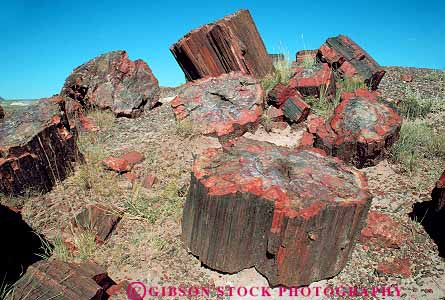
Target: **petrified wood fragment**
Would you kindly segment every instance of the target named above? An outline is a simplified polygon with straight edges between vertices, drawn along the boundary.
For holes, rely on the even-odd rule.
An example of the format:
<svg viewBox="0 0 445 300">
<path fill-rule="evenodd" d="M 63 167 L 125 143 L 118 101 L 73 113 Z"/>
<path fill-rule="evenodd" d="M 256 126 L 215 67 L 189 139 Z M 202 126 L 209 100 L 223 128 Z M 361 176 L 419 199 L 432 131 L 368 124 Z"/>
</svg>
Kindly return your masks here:
<svg viewBox="0 0 445 300">
<path fill-rule="evenodd" d="M 318 280 L 336 275 L 346 264 L 365 220 L 371 199 L 366 190 L 366 180 L 362 173 L 347 166 L 337 158 L 331 157 L 316 149 L 294 150 L 269 143 L 240 138 L 234 147 L 225 150 L 209 149 L 194 161 L 190 187 L 183 214 L 182 237 L 190 252 L 197 256 L 205 265 L 223 272 L 234 273 L 246 268 L 255 267 L 268 279 L 271 285 L 283 285 L 288 286 L 305 285 Z"/>
<path fill-rule="evenodd" d="M 135 117 L 139 116 L 144 110 L 146 103 L 150 109 L 154 107 L 159 100 L 160 90 L 157 80 L 148 65 L 140 59 L 133 61 L 129 59 L 126 51 L 112 51 L 99 56 L 77 67 L 67 79 L 61 91 L 61 95 L 65 96 L 76 102 L 70 104 L 68 109 L 70 113 L 74 113 L 80 109 L 89 109 L 92 107 L 111 110 L 116 116 Z"/>
<path fill-rule="evenodd" d="M 5 117 L 5 113 L 3 108 L 2 107 L 1 105 L 0 107 L 0 120 L 1 120 Z"/>
<path fill-rule="evenodd" d="M 363 81 L 367 86 L 374 90 L 376 89 L 385 73 L 384 69 L 364 50 L 357 44 L 348 37 L 343 35 L 327 39 L 325 44 L 320 47 L 318 55 L 318 59 L 324 62 L 326 62 L 344 78 L 352 78 Z"/>
<path fill-rule="evenodd" d="M 297 123 L 304 121 L 307 117 L 310 111 L 310 106 L 306 103 L 299 97 L 297 95 L 293 95 L 295 96 L 290 97 L 285 101 L 281 107 L 282 110 L 285 117 L 292 123 L 294 122 Z"/>
<path fill-rule="evenodd" d="M 444 171 L 439 179 L 436 183 L 436 185 L 432 192 L 432 197 L 433 201 L 436 205 L 435 209 L 439 212 L 442 211 L 445 217 L 445 169 Z M 445 224 L 445 219 L 444 222 Z"/>
<path fill-rule="evenodd" d="M 18 195 L 30 190 L 41 191 L 49 191 L 56 182 L 64 180 L 72 169 L 72 164 L 79 156 L 78 150 L 74 134 L 71 130 L 65 112 L 65 102 L 59 96 L 55 97 L 42 99 L 22 110 L 14 112 L 0 124 L 0 192 L 9 195 Z"/>
<path fill-rule="evenodd" d="M 401 118 L 397 112 L 387 104 L 378 100 L 378 94 L 375 92 L 370 92 L 365 89 L 359 89 L 352 93 L 343 93 L 341 97 L 342 101 L 336 108 L 332 117 L 326 121 L 320 118 L 314 118 L 309 123 L 309 131 L 315 135 L 315 139 L 314 146 L 323 150 L 329 154 L 340 158 L 345 161 L 353 164 L 359 168 L 375 165 L 385 157 L 386 150 L 390 148 L 398 139 L 401 125 Z"/>
<path fill-rule="evenodd" d="M 38 262 L 28 268 L 24 276 L 16 283 L 14 291 L 14 300 L 31 299 L 86 300 L 100 300 L 108 298 L 105 292 L 114 282 L 108 276 L 105 270 L 93 263 L 74 264 L 53 260 Z"/>
<path fill-rule="evenodd" d="M 240 10 L 217 21 L 200 27 L 187 34 L 176 43 L 169 48 L 189 81 L 202 78 L 209 76 L 216 76 L 233 71 L 239 71 L 257 78 L 261 78 L 273 71 L 272 59 L 268 54 L 252 18 L 248 10 Z"/>
<path fill-rule="evenodd" d="M 215 136 L 224 141 L 239 136 L 257 126 L 263 110 L 263 91 L 259 83 L 251 77 L 240 73 L 229 73 L 213 78 L 214 77 L 199 80 L 187 83 L 186 88 L 171 102 L 177 121 L 183 121 L 185 119 L 191 122 L 195 130 L 205 135 Z"/>
</svg>

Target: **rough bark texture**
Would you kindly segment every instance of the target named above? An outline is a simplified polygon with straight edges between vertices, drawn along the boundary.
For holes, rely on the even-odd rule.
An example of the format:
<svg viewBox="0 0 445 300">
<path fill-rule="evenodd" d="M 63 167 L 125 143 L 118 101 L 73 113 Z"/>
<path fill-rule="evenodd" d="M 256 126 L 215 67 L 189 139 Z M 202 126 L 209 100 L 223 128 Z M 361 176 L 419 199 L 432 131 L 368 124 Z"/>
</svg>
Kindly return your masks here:
<svg viewBox="0 0 445 300">
<path fill-rule="evenodd" d="M 346 264 L 366 217 L 371 198 L 366 189 L 366 179 L 361 173 L 347 166 L 338 159 L 331 157 L 316 149 L 296 150 L 277 146 L 269 143 L 240 138 L 236 145 L 225 150 L 209 149 L 194 161 L 191 183 L 183 214 L 182 237 L 189 250 L 208 266 L 220 271 L 232 273 L 255 266 L 269 281 L 271 285 L 305 285 L 318 280 L 336 275 Z"/>
<path fill-rule="evenodd" d="M 320 118 L 311 119 L 309 123 L 309 132 L 315 134 L 315 139 L 314 146 L 323 150 L 329 154 L 340 158 L 345 161 L 353 164 L 359 168 L 375 165 L 385 157 L 386 150 L 392 146 L 398 139 L 402 120 L 398 113 L 389 106 L 378 100 L 378 94 L 375 92 L 370 92 L 365 89 L 359 89 L 352 93 L 343 93 L 341 97 L 342 101 L 336 108 L 332 117 L 326 121 Z"/>
<path fill-rule="evenodd" d="M 181 121 L 185 119 L 190 121 L 196 131 L 206 135 L 215 136 L 224 141 L 239 136 L 257 126 L 263 110 L 263 91 L 259 83 L 251 77 L 240 73 L 228 73 L 215 78 L 207 78 L 188 83 L 186 87 L 171 103 L 177 120 Z"/>
<path fill-rule="evenodd" d="M 217 21 L 203 26 L 190 32 L 169 48 L 189 81 L 202 78 L 209 76 L 216 76 L 233 71 L 239 71 L 257 78 L 261 78 L 273 71 L 272 59 L 268 54 L 252 18 L 248 10 L 241 10 L 235 13 Z"/>
<path fill-rule="evenodd" d="M 436 211 L 440 212 L 440 211 L 444 212 L 444 216 L 445 214 L 445 169 L 441 176 L 437 182 L 435 187 L 432 192 L 432 198 L 433 200 L 436 204 Z"/>
<path fill-rule="evenodd" d="M 104 291 L 114 283 L 108 276 L 105 270 L 93 263 L 85 263 L 81 264 L 67 263 L 54 260 L 50 261 L 41 261 L 29 267 L 25 275 L 16 283 L 13 300 L 36 299 L 81 300 L 105 300 L 108 296 Z"/>
<path fill-rule="evenodd" d="M 384 69 L 365 51 L 357 44 L 348 37 L 340 34 L 339 36 L 327 39 L 325 44 L 320 47 L 318 55 L 318 59 L 324 62 L 326 62 L 344 78 L 354 78 L 362 81 L 369 86 L 373 90 L 377 89 L 380 82 L 385 73 Z"/>
<path fill-rule="evenodd" d="M 314 62 L 313 66 L 305 66 L 297 62 L 292 69 L 294 74 L 289 81 L 289 86 L 297 90 L 305 97 L 311 96 L 316 98 L 325 97 L 330 98 L 334 96 L 336 89 L 334 76 L 328 64 L 324 63 L 320 63 Z"/>
<path fill-rule="evenodd" d="M 150 109 L 154 107 L 159 100 L 160 90 L 157 80 L 148 65 L 142 60 L 130 61 L 125 51 L 113 51 L 99 56 L 76 68 L 66 80 L 61 92 L 62 95 L 72 99 L 68 108 L 70 113 L 74 113 L 81 109 L 89 109 L 92 107 L 111 110 L 116 116 L 135 117 L 139 116 L 144 110 L 146 103 Z"/>
<path fill-rule="evenodd" d="M 41 191 L 49 191 L 57 181 L 64 180 L 69 174 L 72 169 L 72 164 L 79 156 L 75 137 L 69 126 L 65 111 L 65 103 L 60 96 L 40 100 L 26 109 L 15 112 L 9 117 L 0 123 L 0 192 L 9 195 L 18 195 L 30 190 Z"/>
</svg>

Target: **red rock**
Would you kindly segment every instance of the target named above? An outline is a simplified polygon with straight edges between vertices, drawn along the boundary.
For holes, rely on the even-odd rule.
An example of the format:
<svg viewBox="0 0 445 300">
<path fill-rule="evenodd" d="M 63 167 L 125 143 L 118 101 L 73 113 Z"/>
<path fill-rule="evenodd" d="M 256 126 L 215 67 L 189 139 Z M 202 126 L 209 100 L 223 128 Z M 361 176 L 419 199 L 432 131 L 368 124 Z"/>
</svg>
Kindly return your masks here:
<svg viewBox="0 0 445 300">
<path fill-rule="evenodd" d="M 142 291 L 138 291 L 135 289 L 139 287 L 139 286 L 134 283 L 131 283 L 127 281 L 122 281 L 116 285 L 112 286 L 106 291 L 109 296 L 108 300 L 120 300 L 124 299 L 135 300 L 144 300 L 144 299 L 146 292 L 144 293 L 144 288 L 140 287 Z"/>
<path fill-rule="evenodd" d="M 389 215 L 375 211 L 370 211 L 367 220 L 366 225 L 363 229 L 360 236 L 360 242 L 369 246 L 377 247 L 390 248 L 400 248 L 406 241 L 408 237 L 407 233 L 403 229 L 401 224 L 390 217 Z"/>
<path fill-rule="evenodd" d="M 50 191 L 55 184 L 65 179 L 73 171 L 73 163 L 82 157 L 78 150 L 75 135 L 75 130 L 71 129 L 65 113 L 65 102 L 59 96 L 50 98 L 41 99 L 30 105 L 25 109 L 15 111 L 0 123 L 0 193 L 7 195 L 19 195 L 28 191 L 45 192 Z"/>
<path fill-rule="evenodd" d="M 222 74 L 234 71 L 253 76 L 260 79 L 274 70 L 272 60 L 268 54 L 252 18 L 248 10 L 240 10 L 217 21 L 200 27 L 190 32 L 169 48 L 185 74 L 188 80 L 194 80 L 211 76 L 215 77 Z"/>
<path fill-rule="evenodd" d="M 324 97 L 331 98 L 335 96 L 336 88 L 335 82 L 334 75 L 327 63 L 314 63 L 314 65 L 310 67 L 305 66 L 297 64 L 293 69 L 294 74 L 289 81 L 289 86 L 297 90 L 305 97 L 311 96 L 317 98 Z"/>
<path fill-rule="evenodd" d="M 392 275 L 404 277 L 404 278 L 408 278 L 412 276 L 411 269 L 411 263 L 409 259 L 395 259 L 395 260 L 389 263 L 382 263 L 378 265 L 377 270 L 378 273 L 384 275 Z"/>
<path fill-rule="evenodd" d="M 296 95 L 302 98 L 301 94 L 291 87 L 287 85 L 279 84 L 278 84 L 268 93 L 267 98 L 267 100 L 268 104 L 269 104 L 276 107 L 281 107 L 284 103 L 285 101 L 291 97 Z"/>
<path fill-rule="evenodd" d="M 344 78 L 356 79 L 362 81 L 372 89 L 375 90 L 378 86 L 385 73 L 384 69 L 365 51 L 357 44 L 348 37 L 340 34 L 339 36 L 327 39 L 325 44 L 320 47 L 318 55 L 319 60 L 323 62 L 327 62 L 330 66 Z"/>
<path fill-rule="evenodd" d="M 366 180 L 363 174 L 335 158 L 327 156 L 316 149 L 295 150 L 264 142 L 249 140 L 241 137 L 234 146 L 226 149 L 209 149 L 194 161 L 190 189 L 184 208 L 182 228 L 182 237 L 186 247 L 206 265 L 213 269 L 230 273 L 253 267 L 266 277 L 271 285 L 298 286 L 334 276 L 340 272 L 347 262 L 366 217 L 371 198 L 366 189 Z"/>
<path fill-rule="evenodd" d="M 432 192 L 432 197 L 433 201 L 436 205 L 436 211 L 441 211 L 445 212 L 445 169 L 444 171 L 439 179 L 436 183 L 436 185 Z"/>
<path fill-rule="evenodd" d="M 160 93 L 158 82 L 148 65 L 142 60 L 131 61 L 125 51 L 112 51 L 99 56 L 87 62 L 76 68 L 70 76 L 66 79 L 60 95 L 67 97 L 77 104 L 70 104 L 69 115 L 75 115 L 79 108 L 88 109 L 96 107 L 102 109 L 107 109 L 112 111 L 116 116 L 135 117 L 139 116 L 144 110 L 146 103 L 151 110 L 158 102 Z"/>
<path fill-rule="evenodd" d="M 222 143 L 239 136 L 257 127 L 263 111 L 263 91 L 260 84 L 256 80 L 249 76 L 238 73 L 229 73 L 214 78 L 212 77 L 187 83 L 185 88 L 171 103 L 177 120 L 181 121 L 185 119 L 189 120 L 192 124 L 194 129 L 201 134 L 219 138 Z"/>
<path fill-rule="evenodd" d="M 35 299 L 82 300 L 95 300 L 106 299 L 106 295 L 105 290 L 115 283 L 109 278 L 105 270 L 95 264 L 90 262 L 81 264 L 67 263 L 54 260 L 47 261 L 45 260 L 30 266 L 25 274 L 15 285 L 13 296 L 13 300 L 26 299 Z"/>
<path fill-rule="evenodd" d="M 296 53 L 296 63 L 300 65 L 304 63 L 309 60 L 315 62 L 316 62 L 317 58 L 318 50 L 301 50 Z"/>
<path fill-rule="evenodd" d="M 151 189 L 151 188 L 154 184 L 156 180 L 156 176 L 152 174 L 145 176 L 142 180 L 142 186 L 147 189 Z"/>
<path fill-rule="evenodd" d="M 109 237 L 121 219 L 122 215 L 116 208 L 109 207 L 102 205 L 89 205 L 80 212 L 80 213 L 76 215 L 73 221 L 73 224 L 85 230 L 89 230 L 95 233 L 97 241 L 102 243 L 106 241 Z"/>
<path fill-rule="evenodd" d="M 387 151 L 398 139 L 402 120 L 398 113 L 388 105 L 378 100 L 378 94 L 375 92 L 370 92 L 365 89 L 359 89 L 352 93 L 346 93 L 342 94 L 342 101 L 336 108 L 333 115 L 325 122 L 320 118 L 314 118 L 309 121 L 308 129 L 310 133 L 314 134 L 315 140 L 314 146 L 323 150 L 330 155 L 336 156 L 347 162 L 353 163 L 356 167 L 361 168 L 375 165 L 384 158 Z"/>
<path fill-rule="evenodd" d="M 272 128 L 275 129 L 280 130 L 284 130 L 288 127 L 289 127 L 288 123 L 284 122 L 273 122 L 272 124 Z"/>
<path fill-rule="evenodd" d="M 267 109 L 266 114 L 270 120 L 274 121 L 274 122 L 278 121 L 282 121 L 284 116 L 283 111 L 280 109 L 276 108 L 272 106 L 271 106 Z"/>
<path fill-rule="evenodd" d="M 126 159 L 118 158 L 111 156 L 102 161 L 102 164 L 108 169 L 119 173 L 123 173 L 131 171 L 132 168 Z"/>
<path fill-rule="evenodd" d="M 137 151 L 131 151 L 121 156 L 120 159 L 126 160 L 130 166 L 131 167 L 142 162 L 145 158 L 143 154 Z"/>
<path fill-rule="evenodd" d="M 303 135 L 298 145 L 297 144 L 297 148 L 309 148 L 313 147 L 314 140 L 314 136 L 308 132 L 303 132 Z"/>
<path fill-rule="evenodd" d="M 100 129 L 95 122 L 95 121 L 88 117 L 83 114 L 80 114 L 78 118 L 79 122 L 79 127 L 81 131 L 90 132 L 98 132 Z"/>
<path fill-rule="evenodd" d="M 401 80 L 404 82 L 409 83 L 407 82 L 412 82 L 413 80 L 413 76 L 409 74 L 404 74 L 401 76 Z"/>
<path fill-rule="evenodd" d="M 310 106 L 306 103 L 301 98 L 296 95 L 291 97 L 290 97 L 285 101 L 281 107 L 283 113 L 287 120 L 289 120 L 292 124 L 293 122 L 298 123 L 304 121 L 307 117 L 310 111 Z"/>
<path fill-rule="evenodd" d="M 136 181 L 137 177 L 137 175 L 133 173 L 124 173 L 123 176 L 128 179 L 131 183 L 134 183 Z"/>
</svg>

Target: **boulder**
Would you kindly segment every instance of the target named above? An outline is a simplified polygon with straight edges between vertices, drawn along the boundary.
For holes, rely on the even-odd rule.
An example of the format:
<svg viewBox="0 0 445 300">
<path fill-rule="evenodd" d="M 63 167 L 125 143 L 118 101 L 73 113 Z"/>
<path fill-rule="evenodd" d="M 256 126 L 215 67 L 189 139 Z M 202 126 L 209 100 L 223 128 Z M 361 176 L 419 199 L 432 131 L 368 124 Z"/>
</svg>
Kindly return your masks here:
<svg viewBox="0 0 445 300">
<path fill-rule="evenodd" d="M 256 80 L 249 76 L 238 73 L 230 73 L 215 77 L 207 78 L 187 83 L 187 87 L 171 102 L 177 121 L 189 120 L 192 124 L 195 131 L 210 136 L 217 137 L 224 142 L 230 139 L 240 136 L 246 132 L 255 128 L 258 124 L 263 111 L 263 91 L 260 84 Z"/>
<path fill-rule="evenodd" d="M 31 190 L 42 192 L 47 192 L 58 182 L 64 180 L 72 170 L 72 162 L 81 157 L 76 143 L 75 132 L 70 128 L 65 111 L 65 103 L 61 97 L 56 96 L 51 98 L 44 98 L 30 105 L 24 110 L 15 111 L 6 119 L 0 123 L 0 192 L 7 195 L 19 195 Z"/>
<path fill-rule="evenodd" d="M 160 92 L 158 82 L 148 65 L 140 59 L 133 61 L 129 59 L 126 51 L 112 51 L 99 56 L 77 67 L 66 80 L 60 94 L 72 100 L 69 104 L 69 114 L 75 114 L 80 110 L 87 110 L 94 107 L 105 110 L 111 110 L 116 116 L 133 117 L 137 117 L 143 112 L 146 105 L 151 109 L 158 103 Z"/>
<path fill-rule="evenodd" d="M 350 38 L 343 35 L 327 39 L 325 44 L 321 46 L 317 55 L 319 60 L 322 62 L 327 62 L 342 78 L 358 80 L 365 83 L 370 88 L 373 90 L 377 89 L 380 82 L 385 73 L 384 69 L 364 50 Z"/>
<path fill-rule="evenodd" d="M 107 272 L 97 265 L 91 262 L 81 264 L 67 263 L 55 260 L 49 261 L 41 261 L 30 266 L 25 274 L 15 285 L 13 296 L 13 300 L 28 299 L 35 299 L 82 300 L 98 300 L 107 299 L 106 290 L 115 283 L 108 277 Z"/>
<path fill-rule="evenodd" d="M 437 212 L 444 212 L 444 217 L 445 215 L 445 169 L 444 171 L 437 182 L 435 187 L 432 192 L 432 196 L 433 202 L 434 202 L 436 207 L 435 208 Z"/>
<path fill-rule="evenodd" d="M 318 149 L 295 150 L 264 142 L 251 140 L 241 137 L 235 145 L 224 149 L 209 149 L 194 160 L 189 191 L 183 212 L 182 239 L 191 253 L 198 257 L 203 264 L 223 272 L 234 273 L 253 266 L 267 278 L 271 285 L 298 286 L 334 276 L 341 271 L 347 262 L 366 218 L 371 199 L 366 189 L 366 180 L 362 173 L 346 165 L 336 158 L 328 156 Z"/>
<path fill-rule="evenodd" d="M 256 78 L 261 78 L 270 73 L 274 70 L 271 57 L 267 53 L 265 46 L 260 36 L 253 20 L 248 10 L 240 10 L 235 13 L 227 16 L 215 22 L 200 27 L 190 32 L 169 48 L 185 74 L 187 80 L 194 80 L 210 76 L 216 76 L 233 71 L 238 71 L 244 74 L 250 75 Z"/>
<path fill-rule="evenodd" d="M 399 248 L 405 243 L 409 236 L 405 231 L 400 223 L 396 221 L 387 214 L 374 211 L 370 211 L 368 215 L 366 225 L 363 229 L 360 236 L 360 242 L 367 245 L 372 247 L 383 248 Z"/>
<path fill-rule="evenodd" d="M 285 101 L 281 107 L 283 113 L 287 120 L 291 123 L 298 123 L 304 121 L 307 117 L 310 111 L 310 106 L 306 103 L 304 102 L 302 98 L 298 97 L 298 95 L 295 95 L 290 97 Z"/>
<path fill-rule="evenodd" d="M 402 120 L 398 113 L 387 104 L 377 98 L 380 96 L 375 92 L 371 92 L 365 89 L 358 89 L 353 93 L 343 93 L 341 96 L 342 102 L 336 107 L 332 116 L 326 121 L 320 118 L 311 119 L 308 126 L 309 132 L 315 135 L 314 146 L 323 150 L 329 154 L 340 158 L 345 161 L 354 164 L 356 167 L 361 168 L 375 165 L 384 158 L 387 151 L 398 139 Z"/>
</svg>

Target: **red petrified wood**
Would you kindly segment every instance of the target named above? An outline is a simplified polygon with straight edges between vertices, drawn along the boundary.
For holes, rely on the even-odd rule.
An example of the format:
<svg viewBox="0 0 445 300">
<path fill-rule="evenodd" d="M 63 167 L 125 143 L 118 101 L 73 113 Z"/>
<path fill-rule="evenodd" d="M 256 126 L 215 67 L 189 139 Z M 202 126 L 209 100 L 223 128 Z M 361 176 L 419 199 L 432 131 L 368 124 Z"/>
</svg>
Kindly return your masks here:
<svg viewBox="0 0 445 300">
<path fill-rule="evenodd" d="M 248 10 L 241 10 L 235 13 L 217 21 L 203 26 L 190 32 L 169 48 L 189 81 L 202 78 L 209 76 L 216 76 L 233 71 L 239 71 L 257 78 L 261 78 L 273 71 L 272 59 L 268 54 L 252 18 Z"/>
<path fill-rule="evenodd" d="M 287 286 L 306 285 L 314 281 L 334 276 L 344 268 L 365 220 L 371 199 L 366 189 L 366 181 L 362 173 L 347 166 L 338 159 L 331 157 L 316 149 L 296 150 L 277 146 L 270 143 L 241 138 L 234 146 L 225 150 L 209 149 L 194 161 L 191 183 L 183 214 L 182 237 L 189 250 L 208 266 L 217 270 L 230 273 L 237 272 L 246 268 L 255 267 L 268 279 L 271 285 L 283 285 Z"/>
<path fill-rule="evenodd" d="M 82 109 L 88 109 L 92 107 L 111 110 L 116 116 L 135 117 L 139 116 L 144 110 L 146 103 L 151 110 L 158 102 L 160 93 L 158 82 L 148 65 L 142 60 L 131 61 L 125 51 L 112 51 L 97 57 L 76 68 L 73 72 L 66 80 L 60 94 L 69 98 L 71 102 L 68 108 L 69 113 L 73 114 Z"/>
<path fill-rule="evenodd" d="M 387 149 L 391 147 L 398 138 L 401 125 L 401 118 L 396 111 L 384 103 L 378 100 L 378 94 L 375 92 L 370 92 L 365 89 L 359 89 L 352 93 L 343 93 L 341 97 L 342 101 L 336 108 L 332 117 L 326 122 L 320 118 L 314 118 L 309 123 L 309 131 L 315 135 L 315 139 L 314 146 L 324 150 L 329 154 L 338 157 L 347 162 L 350 162 L 359 168 L 375 165 L 384 158 Z"/>
<path fill-rule="evenodd" d="M 289 85 L 277 84 L 268 94 L 267 100 L 268 104 L 280 109 L 288 121 L 298 123 L 306 119 L 310 111 L 310 106 L 304 102 L 301 94 L 294 88 Z"/>
<path fill-rule="evenodd" d="M 101 300 L 107 298 L 106 291 L 110 286 L 114 284 L 113 280 L 109 278 L 105 270 L 93 263 L 73 264 L 75 263 L 66 263 L 54 260 L 48 261 L 44 260 L 36 263 L 28 268 L 24 276 L 14 285 L 13 300 L 28 299 L 42 299 L 75 300 Z"/>
<path fill-rule="evenodd" d="M 18 195 L 30 190 L 43 191 L 49 191 L 57 181 L 64 180 L 72 169 L 72 164 L 79 156 L 76 140 L 74 134 L 71 130 L 65 112 L 65 103 L 60 96 L 38 100 L 35 104 L 30 105 L 27 109 L 14 112 L 6 119 L 0 122 L 0 192 L 7 195 Z"/>
<path fill-rule="evenodd" d="M 187 83 L 186 87 L 171 103 L 177 120 L 182 121 L 185 119 L 190 121 L 196 131 L 203 134 L 217 137 L 223 141 L 239 136 L 257 126 L 263 110 L 263 91 L 260 85 L 256 80 L 249 76 L 238 73 L 228 73 L 215 78 L 207 78 Z"/>
<path fill-rule="evenodd" d="M 404 242 L 405 243 L 408 236 L 403 229 L 401 224 L 390 217 L 389 215 L 375 211 L 370 211 L 368 215 L 366 225 L 363 229 L 360 236 L 360 241 L 363 243 L 373 247 L 396 248 L 400 248 Z"/>
<path fill-rule="evenodd" d="M 319 50 L 318 57 L 322 62 L 326 62 L 344 78 L 356 79 L 362 81 L 372 89 L 375 90 L 378 86 L 385 73 L 384 69 L 365 51 L 357 44 L 348 37 L 340 34 L 339 36 L 327 39 L 325 44 L 322 45 Z"/>
<path fill-rule="evenodd" d="M 432 196 L 433 201 L 436 203 L 436 211 L 443 211 L 445 214 L 445 169 L 444 171 L 439 179 L 436 184 L 435 188 L 433 189 Z"/>
</svg>

